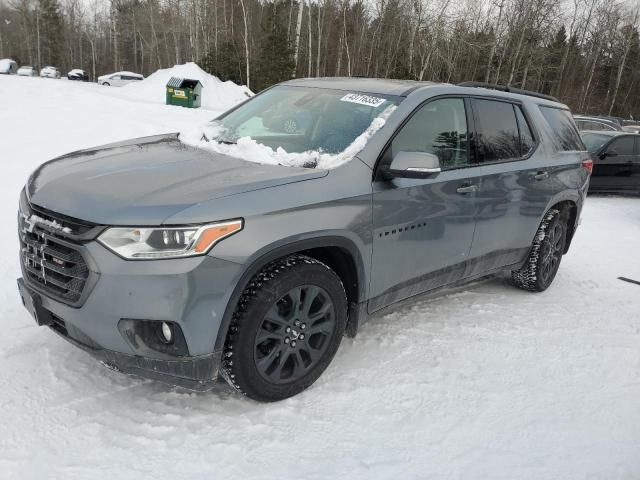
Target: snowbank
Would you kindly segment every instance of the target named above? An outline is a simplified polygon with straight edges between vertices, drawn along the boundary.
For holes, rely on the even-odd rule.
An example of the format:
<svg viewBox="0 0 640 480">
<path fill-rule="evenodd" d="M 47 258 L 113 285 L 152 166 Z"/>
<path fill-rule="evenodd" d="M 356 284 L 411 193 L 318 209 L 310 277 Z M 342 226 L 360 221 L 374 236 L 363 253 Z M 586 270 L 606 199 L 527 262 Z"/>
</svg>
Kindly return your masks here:
<svg viewBox="0 0 640 480">
<path fill-rule="evenodd" d="M 361 151 L 372 136 L 383 127 L 390 114 L 395 110 L 395 106 L 390 106 L 374 119 L 370 126 L 343 151 L 337 154 L 324 153 L 320 151 L 308 151 L 300 153 L 289 153 L 280 147 L 275 150 L 254 140 L 250 137 L 240 137 L 235 144 L 225 144 L 217 142 L 213 139 L 222 133 L 220 125 L 214 121 L 200 127 L 188 129 L 180 133 L 180 141 L 186 144 L 261 164 L 279 165 L 326 169 L 333 169 L 349 161 Z"/>
<path fill-rule="evenodd" d="M 190 62 L 182 65 L 177 65 L 171 68 L 158 70 L 144 80 L 126 85 L 117 90 L 114 89 L 114 95 L 124 97 L 138 101 L 164 104 L 166 99 L 166 85 L 171 77 L 187 78 L 199 80 L 203 86 L 201 107 L 208 109 L 223 111 L 253 96 L 253 92 L 245 86 L 240 86 L 231 81 L 223 82 L 215 76 L 209 74 L 203 70 L 195 63 Z"/>
</svg>

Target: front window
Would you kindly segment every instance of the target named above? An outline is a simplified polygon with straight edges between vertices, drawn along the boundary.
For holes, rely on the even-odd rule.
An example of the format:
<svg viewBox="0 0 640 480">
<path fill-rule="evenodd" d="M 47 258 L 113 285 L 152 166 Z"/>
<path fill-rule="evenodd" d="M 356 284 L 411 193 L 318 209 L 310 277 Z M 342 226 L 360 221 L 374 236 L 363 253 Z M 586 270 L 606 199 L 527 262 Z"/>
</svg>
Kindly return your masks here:
<svg viewBox="0 0 640 480">
<path fill-rule="evenodd" d="M 604 143 L 608 141 L 611 137 L 610 135 L 595 133 L 582 133 L 582 139 L 586 147 L 589 152 L 594 152 L 601 148 Z"/>
<path fill-rule="evenodd" d="M 389 165 L 394 157 L 401 151 L 430 153 L 437 156 L 443 169 L 451 169 L 469 166 L 467 121 L 464 100 L 460 98 L 445 98 L 432 101 L 419 108 L 398 133 L 385 153 L 382 165 Z"/>
<path fill-rule="evenodd" d="M 278 86 L 267 91 L 219 118 L 198 131 L 183 132 L 179 138 L 184 142 L 254 162 L 306 167 L 333 168 L 353 158 L 364 146 L 370 137 L 381 127 L 388 116 L 401 99 L 393 96 L 317 88 Z"/>
</svg>

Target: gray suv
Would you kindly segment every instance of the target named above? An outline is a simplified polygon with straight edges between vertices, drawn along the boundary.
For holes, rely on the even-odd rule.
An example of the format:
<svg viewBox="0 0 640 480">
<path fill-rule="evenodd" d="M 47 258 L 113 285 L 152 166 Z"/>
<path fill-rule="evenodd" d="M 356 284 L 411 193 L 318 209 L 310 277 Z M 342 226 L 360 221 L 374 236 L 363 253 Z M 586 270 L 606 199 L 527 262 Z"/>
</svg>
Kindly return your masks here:
<svg viewBox="0 0 640 480">
<path fill-rule="evenodd" d="M 471 84 L 460 86 L 434 83 L 350 78 L 292 80 L 269 89 L 220 116 L 197 135 L 166 135 L 137 139 L 71 153 L 44 164 L 31 175 L 21 195 L 18 219 L 22 276 L 17 282 L 22 300 L 39 325 L 45 325 L 114 369 L 199 390 L 211 389 L 221 378 L 254 400 L 274 401 L 295 395 L 310 386 L 330 363 L 344 335 L 354 336 L 371 314 L 406 298 L 498 272 L 511 272 L 515 286 L 538 293 L 550 285 L 576 231 L 592 165 L 567 107 L 542 94 Z M 277 110 L 280 122 L 262 121 Z"/>
</svg>

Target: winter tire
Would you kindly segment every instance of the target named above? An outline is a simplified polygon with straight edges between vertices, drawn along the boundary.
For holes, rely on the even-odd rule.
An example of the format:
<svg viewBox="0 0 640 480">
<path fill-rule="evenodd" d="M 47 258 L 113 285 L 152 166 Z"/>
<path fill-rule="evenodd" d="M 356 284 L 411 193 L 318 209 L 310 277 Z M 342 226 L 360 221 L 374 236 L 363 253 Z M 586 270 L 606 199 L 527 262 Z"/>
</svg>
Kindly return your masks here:
<svg viewBox="0 0 640 480">
<path fill-rule="evenodd" d="M 244 291 L 236 308 L 225 344 L 223 367 L 223 377 L 235 388 L 253 399 L 266 402 L 277 401 L 296 395 L 313 384 L 330 363 L 340 344 L 347 323 L 347 298 L 340 278 L 326 265 L 314 259 L 301 255 L 292 255 L 270 264 L 254 277 Z"/>
<path fill-rule="evenodd" d="M 567 217 L 564 211 L 551 208 L 545 215 L 535 235 L 529 255 L 525 263 L 521 269 L 512 272 L 512 277 L 516 286 L 522 289 L 534 292 L 541 292 L 547 289 L 553 281 L 558 270 L 564 251 L 567 233 Z"/>
</svg>

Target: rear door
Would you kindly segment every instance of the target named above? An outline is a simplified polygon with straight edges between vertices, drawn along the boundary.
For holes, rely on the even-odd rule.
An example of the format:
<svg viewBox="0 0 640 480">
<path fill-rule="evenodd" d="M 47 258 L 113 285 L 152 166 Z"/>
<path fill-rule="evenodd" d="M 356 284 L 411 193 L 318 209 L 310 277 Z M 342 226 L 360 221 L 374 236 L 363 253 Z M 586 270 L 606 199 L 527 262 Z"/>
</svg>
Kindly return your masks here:
<svg viewBox="0 0 640 480">
<path fill-rule="evenodd" d="M 504 266 L 519 262 L 527 252 L 537 225 L 537 217 L 542 215 L 545 207 L 552 194 L 547 187 L 548 176 L 539 165 L 544 154 L 526 116 L 521 103 L 504 99 L 477 98 L 472 101 L 476 128 L 475 134 L 479 163 L 484 166 L 482 185 L 477 197 L 478 209 L 476 231 L 465 276 L 469 277 L 486 273 Z"/>
<path fill-rule="evenodd" d="M 461 97 L 440 97 L 429 101 L 416 109 L 406 123 L 401 127 L 383 153 L 377 167 L 373 185 L 373 246 L 369 309 L 371 312 L 397 301 L 455 281 L 461 278 L 472 241 L 475 225 L 475 193 L 480 186 L 480 168 L 475 164 L 469 145 L 470 118 L 466 100 Z M 385 178 L 381 172 L 399 151 L 427 152 L 438 156 L 443 171 L 427 179 Z"/>
<path fill-rule="evenodd" d="M 532 241 L 541 219 L 552 198 L 564 188 L 579 188 L 576 172 L 581 169 L 580 163 L 585 155 L 581 139 L 568 110 L 536 105 L 532 101 L 522 102 L 511 100 L 482 98 L 473 100 L 478 160 L 483 167 L 482 185 L 477 197 L 478 209 L 476 231 L 465 276 L 470 277 L 521 264 L 530 250 Z M 554 142 L 543 142 L 542 127 L 547 129 L 546 136 L 553 138 Z"/>
</svg>

